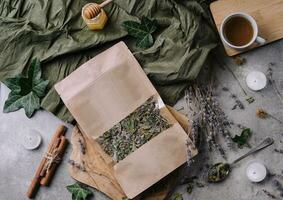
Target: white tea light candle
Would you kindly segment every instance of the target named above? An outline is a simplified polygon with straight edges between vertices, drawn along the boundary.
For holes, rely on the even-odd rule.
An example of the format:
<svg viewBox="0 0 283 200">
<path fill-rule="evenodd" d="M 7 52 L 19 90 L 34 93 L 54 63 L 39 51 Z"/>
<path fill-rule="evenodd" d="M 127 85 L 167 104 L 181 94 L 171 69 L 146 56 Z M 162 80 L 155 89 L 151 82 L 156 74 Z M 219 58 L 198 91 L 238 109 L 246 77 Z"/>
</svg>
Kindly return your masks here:
<svg viewBox="0 0 283 200">
<path fill-rule="evenodd" d="M 29 131 L 23 135 L 23 138 L 21 142 L 25 149 L 29 150 L 33 150 L 37 148 L 38 148 L 41 143 L 42 139 L 40 134 L 36 131 L 35 130 L 31 130 Z"/>
<path fill-rule="evenodd" d="M 252 90 L 257 91 L 262 89 L 266 86 L 267 82 L 267 79 L 264 73 L 259 71 L 253 71 L 249 73 L 246 78 L 246 83 L 248 87 Z"/>
<path fill-rule="evenodd" d="M 249 164 L 246 170 L 246 174 L 249 180 L 253 182 L 260 182 L 264 180 L 267 174 L 267 172 L 266 167 L 262 164 L 258 162 L 253 162 Z"/>
</svg>

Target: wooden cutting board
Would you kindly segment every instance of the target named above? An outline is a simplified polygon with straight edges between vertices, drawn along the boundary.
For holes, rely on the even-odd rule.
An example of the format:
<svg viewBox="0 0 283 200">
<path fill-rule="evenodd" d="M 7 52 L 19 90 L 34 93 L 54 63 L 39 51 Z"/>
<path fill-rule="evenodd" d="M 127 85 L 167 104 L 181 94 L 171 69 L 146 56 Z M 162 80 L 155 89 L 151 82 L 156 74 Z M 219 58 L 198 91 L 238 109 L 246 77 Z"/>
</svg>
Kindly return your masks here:
<svg viewBox="0 0 283 200">
<path fill-rule="evenodd" d="M 221 23 L 224 18 L 231 13 L 236 12 L 244 12 L 250 14 L 256 21 L 258 25 L 259 31 L 259 35 L 267 40 L 266 44 L 270 43 L 279 39 L 283 38 L 283 0 L 218 0 L 210 4 L 210 8 L 219 33 Z M 238 51 L 228 47 L 223 44 L 226 51 L 229 56 L 233 56 L 255 48 L 259 47 L 257 44 L 248 49 L 243 51 Z"/>
<path fill-rule="evenodd" d="M 71 139 L 72 147 L 72 152 L 70 158 L 71 161 L 75 162 L 76 167 L 73 165 L 69 165 L 69 172 L 72 177 L 78 181 L 88 185 L 97 189 L 105 194 L 109 197 L 114 200 L 121 200 L 125 195 L 122 189 L 116 179 L 114 175 L 114 163 L 111 157 L 104 152 L 96 141 L 87 137 L 87 135 L 80 131 L 78 127 L 75 127 L 73 131 Z M 178 171 L 177 169 L 156 184 L 140 195 L 133 200 L 163 200 L 177 183 Z M 167 107 L 175 118 L 186 132 L 190 133 L 190 129 L 188 121 L 188 118 L 181 114 L 171 107 Z M 78 169 L 82 164 L 85 166 L 85 170 Z M 81 143 L 84 143 L 85 153 L 82 149 Z"/>
</svg>

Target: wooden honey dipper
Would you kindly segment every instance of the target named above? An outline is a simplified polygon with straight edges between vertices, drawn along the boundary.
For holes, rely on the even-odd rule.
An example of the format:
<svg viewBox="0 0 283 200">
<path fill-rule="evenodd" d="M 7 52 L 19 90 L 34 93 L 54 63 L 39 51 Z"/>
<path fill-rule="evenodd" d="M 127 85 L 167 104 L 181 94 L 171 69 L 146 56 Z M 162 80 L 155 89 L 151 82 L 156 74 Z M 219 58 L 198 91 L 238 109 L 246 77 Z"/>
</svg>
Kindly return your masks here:
<svg viewBox="0 0 283 200">
<path fill-rule="evenodd" d="M 101 8 L 102 8 L 114 0 L 107 0 L 102 3 L 100 4 L 95 4 L 95 3 L 88 6 L 84 9 L 84 14 L 85 18 L 89 19 L 93 19 L 95 17 L 101 12 Z"/>
</svg>

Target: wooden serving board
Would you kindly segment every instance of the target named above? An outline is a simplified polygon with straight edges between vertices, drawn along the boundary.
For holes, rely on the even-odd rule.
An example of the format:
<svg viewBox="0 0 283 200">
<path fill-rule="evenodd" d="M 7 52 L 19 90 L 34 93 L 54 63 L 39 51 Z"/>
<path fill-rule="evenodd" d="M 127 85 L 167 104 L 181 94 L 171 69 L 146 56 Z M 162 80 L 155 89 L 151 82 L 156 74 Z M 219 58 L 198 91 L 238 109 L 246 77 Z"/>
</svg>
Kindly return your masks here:
<svg viewBox="0 0 283 200">
<path fill-rule="evenodd" d="M 210 4 L 210 8 L 219 33 L 221 23 L 224 18 L 231 13 L 236 12 L 244 12 L 250 14 L 256 21 L 258 25 L 259 31 L 259 35 L 267 40 L 266 44 L 270 43 L 279 39 L 283 38 L 283 0 L 218 0 Z M 223 44 L 228 55 L 233 56 L 258 47 L 260 46 L 255 45 L 250 48 L 243 51 L 238 51 L 226 46 Z"/>
<path fill-rule="evenodd" d="M 114 163 L 111 157 L 104 152 L 98 143 L 94 140 L 89 138 L 76 126 L 73 131 L 71 139 L 72 147 L 72 152 L 69 160 L 75 161 L 76 165 L 84 165 L 87 171 L 83 171 L 76 167 L 72 166 L 74 165 L 69 165 L 69 172 L 72 177 L 78 181 L 88 185 L 97 189 L 105 194 L 113 200 L 120 200 L 126 196 L 116 179 L 114 175 Z M 171 190 L 176 184 L 179 171 L 176 170 L 170 174 L 154 185 L 133 200 L 163 200 L 168 194 Z M 181 114 L 171 107 L 168 106 L 168 108 L 171 113 L 179 123 L 185 131 L 190 133 L 190 129 L 188 121 L 188 118 Z M 80 139 L 84 144 L 86 151 L 83 153 L 81 145 L 79 141 Z"/>
</svg>

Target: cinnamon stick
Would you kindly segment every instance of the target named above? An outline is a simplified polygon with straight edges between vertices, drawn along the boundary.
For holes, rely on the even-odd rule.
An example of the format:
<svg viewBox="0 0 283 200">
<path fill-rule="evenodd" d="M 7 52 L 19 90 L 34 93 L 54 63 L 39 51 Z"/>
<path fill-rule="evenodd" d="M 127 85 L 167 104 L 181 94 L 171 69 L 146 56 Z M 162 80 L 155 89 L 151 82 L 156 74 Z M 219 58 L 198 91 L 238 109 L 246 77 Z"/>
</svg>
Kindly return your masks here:
<svg viewBox="0 0 283 200">
<path fill-rule="evenodd" d="M 53 147 L 52 145 L 51 149 L 48 149 L 50 150 L 47 152 L 52 154 L 56 148 L 57 150 L 60 144 L 62 135 L 61 137 L 56 139 L 57 140 L 53 143 Z M 41 177 L 44 177 L 46 173 L 47 168 L 47 164 L 46 163 L 40 174 Z"/>
<path fill-rule="evenodd" d="M 40 181 L 42 177 L 41 174 L 41 173 L 45 166 L 45 164 L 47 160 L 45 157 L 43 157 L 37 169 L 33 179 L 32 180 L 29 186 L 28 190 L 26 194 L 28 198 L 34 198 L 38 189 L 40 185 Z M 48 146 L 48 148 L 47 152 L 49 152 L 53 146 L 56 141 L 62 136 L 65 134 L 66 128 L 66 127 L 62 125 L 58 127 L 51 140 Z"/>
<path fill-rule="evenodd" d="M 40 183 L 42 186 L 46 186 L 49 185 L 50 182 L 54 175 L 57 168 L 60 163 L 58 162 L 54 162 L 50 167 L 49 171 L 45 173 L 47 174 L 41 179 Z M 62 159 L 63 155 L 68 144 L 68 140 L 63 136 L 61 136 L 61 140 L 58 148 L 57 149 L 58 154 L 58 158 Z"/>
</svg>

